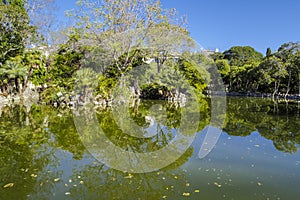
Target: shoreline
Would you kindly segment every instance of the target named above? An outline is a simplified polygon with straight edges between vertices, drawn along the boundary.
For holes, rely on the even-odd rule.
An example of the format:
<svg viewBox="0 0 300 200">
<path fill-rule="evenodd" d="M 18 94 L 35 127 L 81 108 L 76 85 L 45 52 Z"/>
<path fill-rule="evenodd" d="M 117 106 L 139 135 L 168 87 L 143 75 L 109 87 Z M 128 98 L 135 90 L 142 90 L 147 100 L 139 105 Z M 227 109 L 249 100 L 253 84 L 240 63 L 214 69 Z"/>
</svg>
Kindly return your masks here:
<svg viewBox="0 0 300 200">
<path fill-rule="evenodd" d="M 46 102 L 40 101 L 40 99 L 36 96 L 32 100 L 32 94 L 26 97 L 21 97 L 17 95 L 6 97 L 4 97 L 1 93 L 0 96 L 0 104 L 1 104 L 0 108 L 6 105 L 9 105 L 19 103 L 27 100 L 33 103 L 41 104 L 45 104 L 50 106 L 59 107 L 72 107 L 76 105 L 76 101 L 68 100 L 62 96 L 63 97 L 57 100 L 61 102 L 55 102 L 48 104 Z M 218 96 L 235 97 L 249 97 L 260 98 L 273 99 L 273 98 L 271 93 L 252 93 L 226 92 L 228 93 L 222 92 L 215 92 L 212 94 L 205 94 L 206 97 Z M 300 95 L 298 94 L 291 94 L 286 96 L 282 94 L 276 94 L 274 100 L 288 100 L 300 102 Z M 112 100 L 107 100 L 101 99 L 100 102 L 98 98 L 98 101 L 96 96 L 92 102 L 93 103 L 97 106 L 111 105 Z"/>
<path fill-rule="evenodd" d="M 272 100 L 273 96 L 273 94 L 269 93 L 245 93 L 233 92 L 229 92 L 225 94 L 227 95 L 225 96 L 234 97 L 252 97 L 267 98 L 271 98 Z M 300 101 L 300 95 L 298 94 L 290 94 L 285 97 L 285 94 L 276 94 L 274 97 L 277 100 L 295 100 Z"/>
</svg>

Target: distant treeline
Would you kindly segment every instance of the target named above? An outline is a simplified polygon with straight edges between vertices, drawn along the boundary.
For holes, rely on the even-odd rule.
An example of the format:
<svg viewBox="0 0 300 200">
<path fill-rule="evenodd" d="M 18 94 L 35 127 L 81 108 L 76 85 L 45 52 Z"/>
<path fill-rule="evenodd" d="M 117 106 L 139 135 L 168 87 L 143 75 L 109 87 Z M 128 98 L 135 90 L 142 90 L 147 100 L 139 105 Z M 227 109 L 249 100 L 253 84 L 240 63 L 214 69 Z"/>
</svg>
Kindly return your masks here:
<svg viewBox="0 0 300 200">
<path fill-rule="evenodd" d="M 221 53 L 214 53 L 210 55 L 214 61 L 222 77 L 228 92 L 251 93 L 270 93 L 274 96 L 280 95 L 282 96 L 286 96 L 290 94 L 300 94 L 300 44 L 296 42 L 290 42 L 281 45 L 276 52 L 272 52 L 269 47 L 266 51 L 266 56 L 258 52 L 253 48 L 249 46 L 235 46 Z"/>
</svg>

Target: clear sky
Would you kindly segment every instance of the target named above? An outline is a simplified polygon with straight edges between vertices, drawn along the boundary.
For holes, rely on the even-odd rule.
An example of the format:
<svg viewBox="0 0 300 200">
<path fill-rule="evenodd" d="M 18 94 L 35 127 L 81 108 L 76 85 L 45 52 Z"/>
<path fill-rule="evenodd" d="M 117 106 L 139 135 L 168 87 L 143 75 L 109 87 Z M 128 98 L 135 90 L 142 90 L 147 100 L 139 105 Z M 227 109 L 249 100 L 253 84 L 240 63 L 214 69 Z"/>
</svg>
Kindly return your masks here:
<svg viewBox="0 0 300 200">
<path fill-rule="evenodd" d="M 218 48 L 222 51 L 229 49 L 232 46 L 240 45 L 244 46 L 249 45 L 253 47 L 264 54 L 266 50 L 269 46 L 274 52 L 283 43 L 292 41 L 295 42 L 300 42 L 300 0 L 212 0 L 162 0 L 162 6 L 165 8 L 176 8 L 181 15 L 187 15 L 188 19 L 188 24 L 191 35 L 200 45 L 207 49 L 213 49 Z M 76 0 L 58 0 L 58 5 L 61 11 L 74 7 Z"/>
</svg>

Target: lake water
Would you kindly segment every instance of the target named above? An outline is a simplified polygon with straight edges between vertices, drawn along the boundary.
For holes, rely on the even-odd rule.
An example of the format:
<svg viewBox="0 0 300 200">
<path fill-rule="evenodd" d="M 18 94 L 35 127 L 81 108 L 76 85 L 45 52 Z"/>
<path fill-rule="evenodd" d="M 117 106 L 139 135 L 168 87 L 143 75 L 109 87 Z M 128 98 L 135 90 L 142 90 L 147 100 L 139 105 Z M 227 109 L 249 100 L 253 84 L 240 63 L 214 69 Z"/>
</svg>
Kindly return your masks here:
<svg viewBox="0 0 300 200">
<path fill-rule="evenodd" d="M 196 137 L 192 144 L 177 161 L 161 169 L 146 173 L 135 173 L 123 172 L 107 166 L 94 157 L 84 138 L 77 132 L 72 111 L 67 109 L 56 109 L 52 107 L 39 105 L 32 105 L 30 109 L 20 105 L 2 107 L 0 118 L 0 199 L 6 200 L 15 199 L 142 199 L 282 199 L 299 199 L 300 193 L 300 155 L 299 151 L 300 137 L 300 123 L 299 104 L 294 102 L 284 102 L 275 103 L 269 99 L 227 97 L 226 115 L 222 132 L 216 144 L 204 158 L 199 159 L 199 152 L 207 134 L 210 117 L 210 99 L 203 100 L 200 112 L 200 121 Z M 99 125 L 105 133 L 106 137 L 116 145 L 123 149 L 139 152 L 155 151 L 163 148 L 174 139 L 181 122 L 179 105 L 160 102 L 158 107 L 152 101 L 146 101 L 128 107 L 127 114 L 121 110 L 114 112 L 110 109 L 98 109 L 96 114 Z M 147 138 L 136 138 L 123 132 L 130 131 L 131 124 L 125 124 L 122 129 L 118 126 L 122 121 L 123 114 L 144 130 Z M 90 136 L 89 139 L 94 141 L 94 137 Z"/>
</svg>

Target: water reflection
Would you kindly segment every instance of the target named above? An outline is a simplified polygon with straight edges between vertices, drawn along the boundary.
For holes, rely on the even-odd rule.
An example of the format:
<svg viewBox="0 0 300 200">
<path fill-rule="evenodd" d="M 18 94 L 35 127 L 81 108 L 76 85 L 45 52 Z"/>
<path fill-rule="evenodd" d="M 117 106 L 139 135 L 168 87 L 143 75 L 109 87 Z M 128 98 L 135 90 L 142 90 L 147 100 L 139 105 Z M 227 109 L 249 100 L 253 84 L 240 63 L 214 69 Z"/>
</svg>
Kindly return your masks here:
<svg viewBox="0 0 300 200">
<path fill-rule="evenodd" d="M 277 150 L 292 153 L 298 151 L 300 142 L 300 120 L 298 103 L 290 102 L 287 106 L 286 102 L 277 103 L 267 99 L 253 98 L 232 98 L 228 99 L 226 124 L 224 128 L 224 131 L 233 136 L 249 136 L 252 132 L 257 131 L 265 138 L 272 141 Z"/>
<path fill-rule="evenodd" d="M 300 142 L 298 104 L 289 103 L 287 107 L 285 102 L 274 105 L 273 101 L 251 98 L 228 98 L 226 122 L 224 130 L 229 136 L 224 133 L 212 154 L 203 160 L 197 159 L 198 149 L 201 145 L 201 138 L 182 155 L 177 161 L 163 169 L 151 173 L 139 174 L 124 173 L 108 167 L 94 159 L 86 150 L 75 128 L 72 113 L 68 110 L 61 110 L 39 105 L 32 105 L 29 111 L 24 105 L 2 106 L 0 121 L 0 194 L 1 199 L 145 199 L 179 199 L 188 196 L 192 199 L 220 197 L 238 197 L 252 192 L 257 194 L 248 197 L 268 198 L 260 194 L 268 192 L 272 198 L 284 196 L 287 187 L 290 191 L 289 196 L 293 197 L 297 196 L 296 184 L 299 176 L 300 156 L 294 157 L 299 148 Z M 150 119 L 152 102 L 141 102 L 130 107 L 130 117 L 137 125 L 157 131 L 152 135 L 146 138 L 135 138 L 122 132 L 114 120 L 114 115 L 123 113 L 113 113 L 110 108 L 97 110 L 97 116 L 101 127 L 105 130 L 109 139 L 117 145 L 125 149 L 129 147 L 139 152 L 154 151 L 161 148 L 175 137 L 171 130 L 181 125 L 180 108 L 173 104 L 164 103 L 161 108 L 165 111 L 160 114 L 154 113 L 155 117 Z M 201 137 L 202 130 L 207 126 L 210 120 L 209 107 L 210 101 L 202 102 L 201 122 L 198 128 Z M 266 161 L 270 162 L 268 173 L 262 170 Z M 277 186 L 279 179 L 285 184 L 282 190 Z M 252 184 L 250 189 L 244 187 L 246 181 Z M 229 145 L 234 139 L 239 146 Z M 278 178 L 267 179 L 277 173 Z M 287 156 L 284 152 L 295 153 Z M 244 163 L 249 168 L 241 167 Z M 241 155 L 247 159 L 241 159 Z M 272 196 L 272 192 L 277 194 Z M 259 137 L 263 139 L 254 139 Z"/>
</svg>

